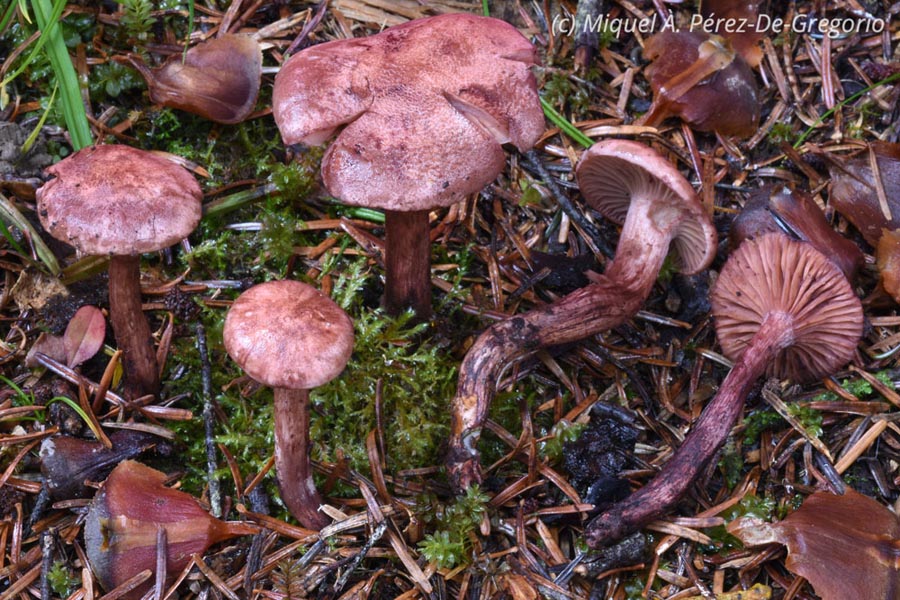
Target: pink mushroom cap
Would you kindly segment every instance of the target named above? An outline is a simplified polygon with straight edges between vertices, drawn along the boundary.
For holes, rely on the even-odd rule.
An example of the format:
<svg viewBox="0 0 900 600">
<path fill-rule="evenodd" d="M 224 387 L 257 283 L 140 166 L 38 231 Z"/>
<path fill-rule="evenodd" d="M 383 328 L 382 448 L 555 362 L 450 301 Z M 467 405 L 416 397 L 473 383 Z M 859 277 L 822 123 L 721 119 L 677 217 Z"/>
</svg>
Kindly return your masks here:
<svg viewBox="0 0 900 600">
<path fill-rule="evenodd" d="M 415 211 L 450 205 L 483 188 L 499 174 L 506 159 L 501 145 L 511 143 L 523 151 L 531 148 L 544 130 L 544 119 L 531 66 L 538 63 L 534 46 L 514 28 L 501 20 L 467 14 L 448 14 L 411 21 L 368 37 L 334 41 L 307 48 L 289 59 L 276 77 L 273 99 L 273 114 L 286 144 L 321 144 L 343 127 L 323 159 L 322 172 L 326 188 L 343 202 L 398 211 Z"/>
</svg>

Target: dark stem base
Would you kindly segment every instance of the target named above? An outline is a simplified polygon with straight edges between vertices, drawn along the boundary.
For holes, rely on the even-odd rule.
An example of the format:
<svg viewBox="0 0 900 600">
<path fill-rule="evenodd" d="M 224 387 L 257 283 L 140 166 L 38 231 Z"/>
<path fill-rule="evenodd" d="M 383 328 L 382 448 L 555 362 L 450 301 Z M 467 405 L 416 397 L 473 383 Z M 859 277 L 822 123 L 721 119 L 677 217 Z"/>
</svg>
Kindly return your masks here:
<svg viewBox="0 0 900 600">
<path fill-rule="evenodd" d="M 429 320 L 431 313 L 430 242 L 430 231 L 428 219 L 429 211 L 417 211 L 407 212 L 385 211 L 385 260 L 386 280 L 384 300 L 384 306 L 389 315 L 397 315 L 412 307 L 419 321 Z"/>
<path fill-rule="evenodd" d="M 148 322 L 142 311 L 140 280 L 140 256 L 114 256 L 110 258 L 109 271 L 109 289 L 110 319 L 117 345 L 122 351 L 122 363 L 125 376 L 125 397 L 132 399 L 147 395 L 158 395 L 160 388 L 159 370 L 153 342 Z"/>
</svg>

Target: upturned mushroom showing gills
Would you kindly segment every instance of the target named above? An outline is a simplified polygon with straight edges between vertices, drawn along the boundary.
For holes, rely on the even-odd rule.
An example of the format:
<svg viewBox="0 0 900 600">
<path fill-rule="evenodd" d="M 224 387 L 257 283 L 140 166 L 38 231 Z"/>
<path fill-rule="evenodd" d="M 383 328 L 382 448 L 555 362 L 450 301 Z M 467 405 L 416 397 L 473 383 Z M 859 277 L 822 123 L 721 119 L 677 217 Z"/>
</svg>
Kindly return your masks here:
<svg viewBox="0 0 900 600">
<path fill-rule="evenodd" d="M 644 47 L 644 56 L 653 62 L 646 68 L 646 75 L 654 92 L 654 99 L 649 110 L 638 122 L 643 125 L 657 126 L 670 116 L 677 116 L 699 131 L 714 132 L 728 136 L 749 137 L 756 132 L 761 111 L 756 83 L 752 72 L 743 59 L 735 54 L 726 40 L 718 36 L 684 30 L 660 32 L 648 39 Z"/>
<path fill-rule="evenodd" d="M 285 144 L 318 145 L 340 131 L 322 159 L 322 177 L 327 190 L 344 203 L 385 210 L 385 308 L 394 315 L 412 307 L 421 320 L 431 315 L 429 211 L 456 203 L 487 185 L 502 171 L 505 161 L 504 144 L 512 144 L 522 152 L 531 148 L 545 128 L 532 67 L 537 61 L 535 48 L 514 28 L 501 20 L 465 14 L 449 14 L 410 21 L 369 37 L 334 41 L 307 48 L 289 59 L 276 77 L 273 95 L 273 113 Z"/>
<path fill-rule="evenodd" d="M 149 325 L 142 312 L 140 281 L 140 255 L 166 248 L 189 236 L 200 220 L 202 193 L 199 185 L 189 171 L 157 154 L 122 145 L 99 145 L 82 149 L 47 169 L 53 178 L 38 190 L 36 195 L 39 217 L 44 228 L 54 237 L 73 246 L 79 254 L 109 256 L 109 286 L 110 320 L 118 346 L 123 352 L 126 395 L 132 398 L 158 394 L 160 386 L 159 370 Z"/>
<path fill-rule="evenodd" d="M 234 361 L 253 379 L 274 389 L 275 453 L 276 473 L 283 501 L 290 512 L 305 527 L 319 529 L 327 524 L 327 518 L 317 510 L 322 501 L 315 488 L 309 453 L 310 448 L 309 427 L 309 390 L 333 379 L 342 372 L 352 353 L 354 340 L 353 325 L 346 313 L 328 297 L 309 285 L 294 281 L 272 281 L 252 287 L 239 296 L 226 315 L 223 335 L 225 348 Z"/>
<path fill-rule="evenodd" d="M 500 376 L 510 363 L 542 348 L 576 341 L 622 324 L 634 315 L 649 295 L 672 243 L 677 253 L 676 262 L 684 273 L 696 273 L 706 268 L 715 256 L 716 234 L 712 222 L 691 186 L 675 167 L 649 147 L 627 140 L 606 140 L 597 143 L 584 153 L 576 171 L 577 180 L 586 202 L 611 220 L 623 224 L 615 256 L 602 275 L 591 274 L 591 283 L 558 301 L 497 323 L 481 334 L 468 352 L 461 366 L 457 390 L 451 409 L 451 432 L 447 461 L 451 482 L 458 491 L 481 480 L 477 442 Z"/>
<path fill-rule="evenodd" d="M 711 296 L 718 339 L 724 352 L 735 364 L 681 446 L 653 479 L 626 499 L 593 519 L 584 532 L 590 547 L 598 548 L 615 541 L 666 513 L 683 496 L 724 443 L 742 411 L 746 397 L 756 380 L 764 374 L 803 383 L 819 379 L 832 373 L 850 360 L 862 333 L 863 319 L 861 303 L 838 267 L 807 243 L 791 240 L 781 234 L 773 233 L 743 243 L 723 267 Z"/>
</svg>

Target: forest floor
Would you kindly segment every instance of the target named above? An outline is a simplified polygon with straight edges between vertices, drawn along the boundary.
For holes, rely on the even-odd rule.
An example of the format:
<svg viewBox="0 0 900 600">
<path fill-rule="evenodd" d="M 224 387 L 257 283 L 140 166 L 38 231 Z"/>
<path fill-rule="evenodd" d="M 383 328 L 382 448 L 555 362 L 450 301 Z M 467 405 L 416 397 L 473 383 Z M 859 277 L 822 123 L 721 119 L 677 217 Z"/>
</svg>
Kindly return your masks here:
<svg viewBox="0 0 900 600">
<path fill-rule="evenodd" d="M 889 507 L 897 501 L 900 472 L 899 305 L 883 288 L 875 248 L 832 204 L 832 172 L 855 156 L 879 164 L 871 143 L 900 139 L 900 4 L 865 0 L 760 2 L 759 14 L 788 23 L 782 31 L 764 30 L 753 75 L 759 90 L 759 126 L 742 139 L 701 132 L 672 117 L 653 127 L 639 123 L 653 99 L 642 51 L 648 32 L 614 33 L 611 23 L 624 18 L 689 27 L 696 5 L 643 1 L 581 2 L 608 21 L 589 65 L 577 65 L 573 1 L 471 3 L 463 0 L 334 0 L 325 7 L 298 1 L 197 2 L 192 15 L 184 1 L 69 2 L 63 9 L 63 37 L 80 80 L 92 140 L 177 154 L 202 184 L 204 217 L 188 241 L 142 259 L 142 289 L 163 372 L 161 396 L 148 401 L 117 401 L 116 343 L 110 331 L 101 350 L 72 371 L 33 355 L 39 336 L 62 335 L 83 304 L 108 309 L 105 262 L 79 256 L 41 231 L 34 201 L 45 168 L 74 150 L 52 62 L 34 47 L 34 1 L 11 2 L 0 38 L 1 79 L 22 70 L 0 89 L 0 186 L 5 236 L 0 241 L 0 520 L 0 597 L 113 598 L 87 569 L 82 530 L 99 475 L 79 498 L 48 498 L 40 448 L 51 438 L 128 430 L 157 437 L 129 450 L 225 519 L 258 525 L 261 532 L 218 543 L 190 560 L 170 589 L 150 588 L 150 597 L 284 598 L 815 598 L 811 585 L 786 567 L 783 546 L 744 547 L 725 527 L 740 516 L 780 521 L 817 489 L 837 490 L 843 483 Z M 343 206 L 328 195 L 318 174 L 323 149 L 285 148 L 270 111 L 273 76 L 298 35 L 308 44 L 377 33 L 383 27 L 448 11 L 485 12 L 515 25 L 536 46 L 542 63 L 533 69 L 549 120 L 531 157 L 510 151 L 504 172 L 478 195 L 430 214 L 434 315 L 426 323 L 382 313 L 384 216 L 379 211 Z M 864 331 L 850 364 L 827 379 L 804 385 L 759 379 L 728 442 L 677 506 L 622 542 L 600 550 L 587 549 L 583 530 L 599 505 L 647 483 L 679 446 L 729 371 L 710 316 L 709 291 L 734 247 L 730 225 L 755 191 L 783 187 L 807 191 L 834 230 L 863 253 L 853 288 L 864 304 Z M 572 168 L 590 143 L 613 137 L 637 140 L 667 157 L 695 187 L 719 234 L 718 254 L 709 269 L 688 277 L 665 265 L 642 310 L 625 324 L 573 344 L 545 349 L 511 366 L 502 378 L 479 446 L 485 481 L 463 495 L 453 495 L 443 463 L 459 366 L 478 335 L 493 322 L 554 301 L 589 283 L 584 271 L 602 272 L 616 248 L 618 227 L 584 205 Z M 311 433 L 316 479 L 333 523 L 320 533 L 299 527 L 280 501 L 273 468 L 272 392 L 246 377 L 225 352 L 221 334 L 226 310 L 243 289 L 273 279 L 300 279 L 328 293 L 353 318 L 357 345 L 342 377 L 313 391 Z M 228 126 L 149 101 L 147 85 L 126 57 L 154 66 L 215 35 L 223 24 L 228 31 L 255 35 L 264 50 L 260 96 L 249 118 Z M 815 30 L 814 17 L 840 18 L 834 38 Z M 156 556 L 156 533 L 134 543 Z M 135 583 L 149 585 L 156 575 L 146 571 Z M 95 389 L 102 380 L 111 385 L 106 396 Z"/>
</svg>

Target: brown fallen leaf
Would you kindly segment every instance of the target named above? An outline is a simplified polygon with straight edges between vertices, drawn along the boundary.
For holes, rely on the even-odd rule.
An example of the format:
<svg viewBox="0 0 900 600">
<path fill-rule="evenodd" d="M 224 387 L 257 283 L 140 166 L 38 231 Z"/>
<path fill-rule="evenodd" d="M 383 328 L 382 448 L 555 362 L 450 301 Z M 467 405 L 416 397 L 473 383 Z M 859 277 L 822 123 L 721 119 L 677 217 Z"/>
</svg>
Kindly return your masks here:
<svg viewBox="0 0 900 600">
<path fill-rule="evenodd" d="M 757 518 L 747 517 L 735 520 L 727 526 L 727 530 L 749 546 L 777 543 L 787 545 L 788 555 L 785 564 L 790 571 L 807 579 L 822 600 L 842 600 L 850 598 L 862 598 L 872 600 L 897 598 L 900 593 L 900 572 L 897 558 L 900 553 L 900 522 L 895 514 L 876 501 L 848 488 L 842 496 L 819 491 L 805 500 L 800 508 L 780 522 L 769 523 Z"/>
</svg>

